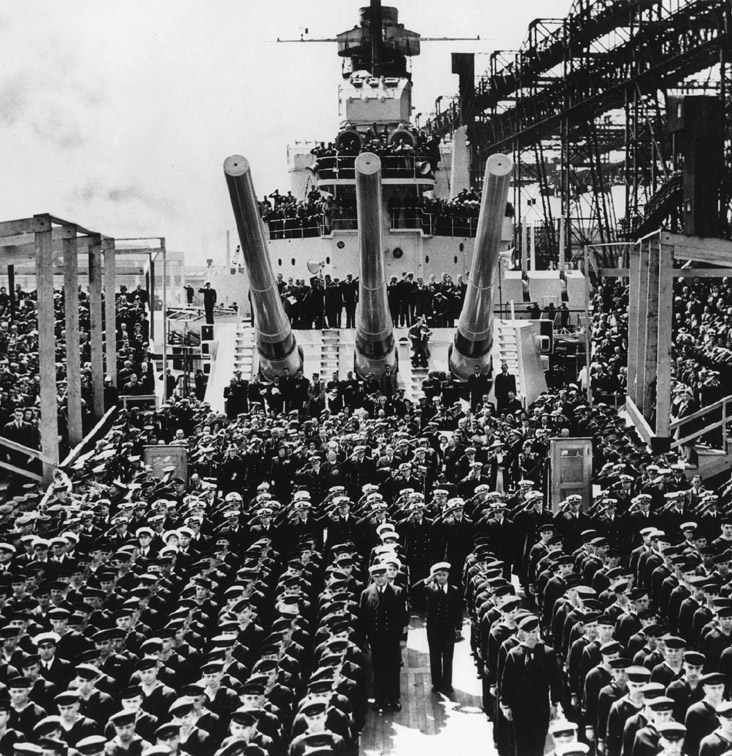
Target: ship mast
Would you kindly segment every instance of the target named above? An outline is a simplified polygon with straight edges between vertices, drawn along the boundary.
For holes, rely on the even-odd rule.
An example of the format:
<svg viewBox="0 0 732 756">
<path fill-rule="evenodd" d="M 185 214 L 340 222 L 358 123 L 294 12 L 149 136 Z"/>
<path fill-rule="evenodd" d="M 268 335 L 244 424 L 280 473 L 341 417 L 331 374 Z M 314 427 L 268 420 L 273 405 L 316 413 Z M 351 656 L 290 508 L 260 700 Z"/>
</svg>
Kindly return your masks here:
<svg viewBox="0 0 732 756">
<path fill-rule="evenodd" d="M 381 75 L 381 47 L 383 38 L 382 19 L 382 12 L 380 0 L 370 0 L 371 51 L 372 75 L 377 78 Z"/>
</svg>

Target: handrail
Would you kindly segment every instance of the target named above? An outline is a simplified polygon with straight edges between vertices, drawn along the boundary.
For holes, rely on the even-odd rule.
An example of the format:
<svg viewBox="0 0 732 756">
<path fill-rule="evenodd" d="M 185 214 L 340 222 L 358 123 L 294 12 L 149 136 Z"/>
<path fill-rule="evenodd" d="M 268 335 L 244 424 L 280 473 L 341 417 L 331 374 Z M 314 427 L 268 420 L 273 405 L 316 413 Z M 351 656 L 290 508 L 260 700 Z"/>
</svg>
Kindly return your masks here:
<svg viewBox="0 0 732 756">
<path fill-rule="evenodd" d="M 38 459 L 47 464 L 52 465 L 56 464 L 43 454 L 42 451 L 37 450 L 16 442 L 4 437 L 0 437 L 0 445 L 5 446 L 14 451 L 24 454 L 29 457 L 34 459 Z"/>
<path fill-rule="evenodd" d="M 379 155 L 382 165 L 382 175 L 383 179 L 398 178 L 424 179 L 434 181 L 432 170 L 432 162 L 429 156 L 412 153 Z M 357 155 L 340 155 L 319 156 L 313 169 L 319 181 L 329 181 L 343 179 L 355 179 L 355 162 Z"/>
<path fill-rule="evenodd" d="M 122 404 L 124 409 L 126 410 L 128 404 L 149 403 L 153 405 L 157 408 L 157 398 L 155 394 L 119 394 L 119 400 Z"/>
<path fill-rule="evenodd" d="M 718 428 L 722 428 L 722 451 L 727 449 L 727 421 L 729 414 L 728 407 L 732 402 L 732 394 L 687 416 L 680 418 L 672 419 L 669 427 L 671 431 L 675 431 L 687 424 L 700 419 L 712 412 L 721 411 L 721 419 L 705 423 L 703 428 L 699 428 L 689 435 L 683 436 L 679 433 L 679 437 L 672 442 L 672 447 L 677 448 L 693 440 L 705 435 Z"/>
<path fill-rule="evenodd" d="M 390 216 L 390 230 L 418 230 L 427 236 L 442 236 L 454 238 L 474 238 L 477 230 L 477 216 L 445 213 L 432 213 L 420 207 L 401 208 L 397 211 L 393 211 Z M 270 241 L 301 238 L 330 236 L 333 231 L 357 231 L 357 218 L 353 216 L 321 213 L 317 218 L 317 222 L 302 226 L 287 228 L 285 224 L 297 218 L 282 218 L 266 220 Z"/>
</svg>

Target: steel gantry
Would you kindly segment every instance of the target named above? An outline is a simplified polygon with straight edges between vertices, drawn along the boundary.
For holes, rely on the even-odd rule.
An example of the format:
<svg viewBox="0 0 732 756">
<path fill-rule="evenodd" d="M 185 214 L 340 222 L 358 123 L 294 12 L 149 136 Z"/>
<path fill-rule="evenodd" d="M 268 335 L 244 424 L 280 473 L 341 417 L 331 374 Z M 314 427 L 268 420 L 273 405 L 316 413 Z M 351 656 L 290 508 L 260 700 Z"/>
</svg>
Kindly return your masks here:
<svg viewBox="0 0 732 756">
<path fill-rule="evenodd" d="M 732 115 L 730 84 L 732 80 L 730 4 L 729 0 L 575 0 L 566 18 L 534 20 L 519 50 L 493 52 L 487 72 L 476 79 L 474 93 L 460 92 L 459 105 L 428 122 L 427 129 L 444 136 L 461 124 L 470 128 L 474 176 L 481 175 L 486 158 L 495 152 L 511 152 L 516 165 L 514 200 L 518 218 L 522 217 L 522 186 L 535 182 L 542 198 L 553 193 L 560 203 L 533 199 L 546 230 L 543 237 L 556 261 L 560 236 L 565 240 L 564 259 L 585 244 L 637 238 L 663 223 L 672 230 L 678 229 L 681 215 L 681 182 L 667 123 L 669 97 L 701 93 L 720 98 L 728 124 Z M 732 198 L 732 143 L 725 133 L 725 178 L 720 189 L 722 235 L 729 237 L 728 207 Z M 551 209 L 559 204 L 566 221 L 566 234 L 557 235 Z M 611 193 L 624 198 L 612 202 L 610 188 L 622 187 Z"/>
</svg>

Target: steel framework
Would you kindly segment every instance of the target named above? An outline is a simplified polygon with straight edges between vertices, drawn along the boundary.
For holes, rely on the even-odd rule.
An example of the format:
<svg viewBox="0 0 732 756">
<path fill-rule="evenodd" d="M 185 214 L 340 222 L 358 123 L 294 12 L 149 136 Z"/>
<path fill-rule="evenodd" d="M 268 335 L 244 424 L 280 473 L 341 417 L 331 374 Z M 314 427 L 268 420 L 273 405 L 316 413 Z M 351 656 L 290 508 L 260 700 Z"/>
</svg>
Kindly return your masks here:
<svg viewBox="0 0 732 756">
<path fill-rule="evenodd" d="M 731 33 L 732 3 L 728 0 L 575 0 L 566 19 L 537 19 L 530 25 L 525 41 L 518 51 L 494 51 L 487 72 L 476 80 L 474 97 L 461 97 L 459 103 L 472 103 L 471 109 L 457 105 L 429 121 L 427 129 L 444 136 L 460 124 L 470 127 L 475 177 L 481 175 L 486 158 L 496 152 L 511 152 L 516 166 L 514 200 L 518 218 L 523 216 L 521 188 L 531 181 L 539 186 L 541 216 L 553 260 L 559 257 L 559 241 L 548 195 L 561 198 L 561 215 L 567 219 L 563 260 L 586 244 L 637 238 L 663 224 L 672 230 L 678 230 L 682 189 L 666 127 L 666 96 L 684 94 L 706 94 L 722 98 L 727 125 L 732 123 L 732 62 Z M 725 164 L 727 178 L 720 189 L 723 236 L 730 237 L 729 211 L 732 200 L 732 131 L 725 127 Z M 624 186 L 624 202 L 615 208 L 609 187 Z"/>
</svg>

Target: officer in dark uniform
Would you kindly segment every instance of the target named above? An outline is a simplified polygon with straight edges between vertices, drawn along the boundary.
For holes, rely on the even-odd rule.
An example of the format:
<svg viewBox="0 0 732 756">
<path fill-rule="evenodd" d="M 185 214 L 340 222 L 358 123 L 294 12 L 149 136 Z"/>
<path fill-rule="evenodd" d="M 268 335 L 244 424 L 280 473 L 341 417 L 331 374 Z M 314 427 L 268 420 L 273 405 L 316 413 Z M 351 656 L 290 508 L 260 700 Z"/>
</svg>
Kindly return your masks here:
<svg viewBox="0 0 732 756">
<path fill-rule="evenodd" d="M 427 638 L 429 646 L 432 687 L 433 692 L 441 691 L 449 695 L 453 693 L 452 680 L 453 657 L 455 641 L 460 637 L 462 622 L 462 597 L 457 587 L 448 583 L 450 564 L 446 562 L 440 562 L 433 565 L 430 570 L 430 576 L 423 584 L 427 602 L 426 621 Z"/>
<path fill-rule="evenodd" d="M 519 628 L 524 634 L 524 640 L 509 652 L 503 667 L 500 683 L 500 694 L 501 708 L 508 720 L 512 722 L 516 749 L 516 753 L 525 756 L 542 756 L 550 721 L 556 714 L 556 708 L 561 700 L 561 681 L 559 667 L 553 650 L 540 641 L 539 618 L 530 615 L 519 622 Z"/>
<path fill-rule="evenodd" d="M 399 587 L 387 584 L 387 572 L 386 565 L 378 563 L 368 569 L 374 582 L 361 593 L 359 608 L 359 619 L 362 636 L 366 638 L 370 647 L 373 673 L 374 693 L 374 711 L 382 714 L 386 708 L 401 710 L 400 681 L 399 681 L 401 661 L 400 649 L 406 646 L 406 630 L 409 618 L 404 594 Z"/>
</svg>

